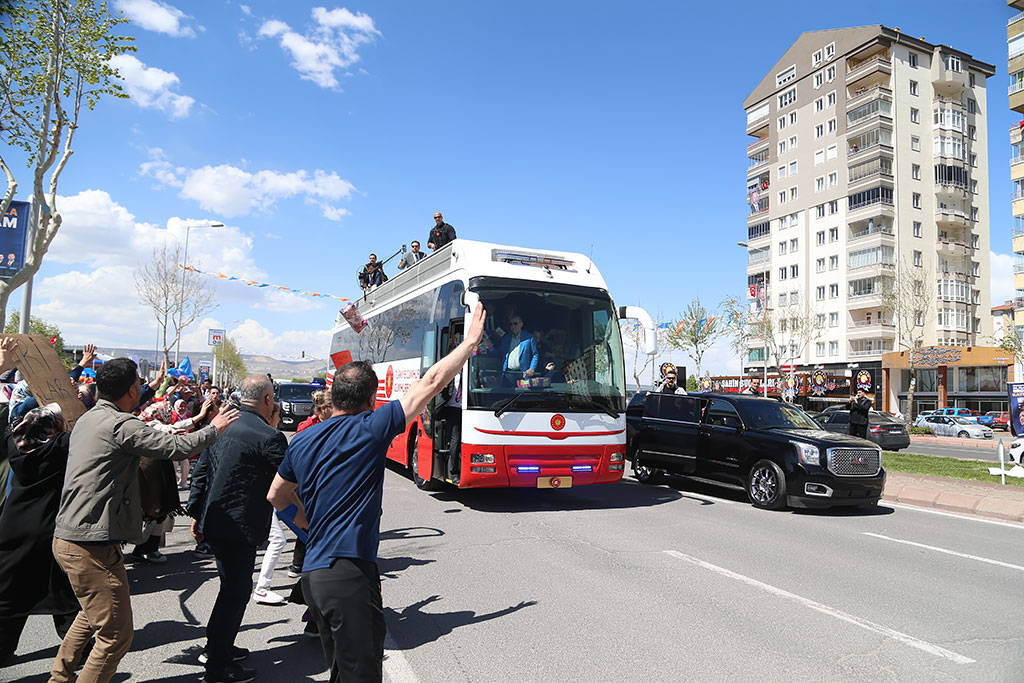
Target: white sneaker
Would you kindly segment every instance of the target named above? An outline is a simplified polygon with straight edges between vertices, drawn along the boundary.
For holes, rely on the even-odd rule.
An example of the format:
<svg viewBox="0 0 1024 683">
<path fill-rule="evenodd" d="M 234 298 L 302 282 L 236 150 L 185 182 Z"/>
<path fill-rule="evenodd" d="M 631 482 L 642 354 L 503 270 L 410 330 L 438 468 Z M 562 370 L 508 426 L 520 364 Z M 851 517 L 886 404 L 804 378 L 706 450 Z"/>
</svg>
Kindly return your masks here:
<svg viewBox="0 0 1024 683">
<path fill-rule="evenodd" d="M 254 601 L 260 604 L 271 605 L 278 605 L 286 602 L 286 598 L 279 594 L 266 589 L 257 588 L 252 592 L 252 597 Z"/>
</svg>

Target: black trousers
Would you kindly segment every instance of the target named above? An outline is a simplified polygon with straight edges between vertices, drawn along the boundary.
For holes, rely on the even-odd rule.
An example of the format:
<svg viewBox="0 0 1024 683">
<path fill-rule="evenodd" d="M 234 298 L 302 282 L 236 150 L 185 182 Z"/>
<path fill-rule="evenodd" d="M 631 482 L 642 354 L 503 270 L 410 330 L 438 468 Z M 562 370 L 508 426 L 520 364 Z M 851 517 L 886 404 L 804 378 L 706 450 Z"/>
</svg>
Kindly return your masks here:
<svg viewBox="0 0 1024 683">
<path fill-rule="evenodd" d="M 21 635 L 28 618 L 27 614 L 23 616 L 0 618 L 0 666 L 3 666 L 8 659 L 13 656 L 18 646 Z M 77 616 L 77 611 L 67 614 L 58 614 L 52 615 L 54 626 L 58 636 L 62 641 Z"/>
<path fill-rule="evenodd" d="M 296 539 L 294 546 L 291 565 L 300 569 L 303 564 L 306 551 L 306 546 L 304 542 L 299 539 Z"/>
<path fill-rule="evenodd" d="M 861 438 L 867 438 L 867 430 L 868 426 L 867 423 L 859 424 L 850 423 L 850 435 Z"/>
<path fill-rule="evenodd" d="M 382 663 L 386 627 L 383 614 L 380 580 L 377 565 L 357 559 L 337 558 L 330 567 L 305 573 L 301 580 L 304 595 L 319 631 L 326 662 L 330 668 L 330 683 L 380 683 L 382 679 Z"/>
<path fill-rule="evenodd" d="M 251 545 L 207 538 L 207 542 L 214 556 L 220 580 L 220 587 L 208 622 L 206 652 L 208 659 L 207 670 L 223 670 L 232 660 L 234 643 L 253 589 L 253 574 L 257 547 Z"/>
</svg>

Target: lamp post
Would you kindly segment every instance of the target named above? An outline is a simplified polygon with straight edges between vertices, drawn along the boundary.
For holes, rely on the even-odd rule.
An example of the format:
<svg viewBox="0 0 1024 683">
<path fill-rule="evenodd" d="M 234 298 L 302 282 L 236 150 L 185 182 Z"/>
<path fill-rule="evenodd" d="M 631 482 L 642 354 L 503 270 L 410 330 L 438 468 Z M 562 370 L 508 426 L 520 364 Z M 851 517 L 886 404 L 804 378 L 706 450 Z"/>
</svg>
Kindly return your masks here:
<svg viewBox="0 0 1024 683">
<path fill-rule="evenodd" d="M 181 326 L 183 317 L 184 299 L 185 279 L 187 271 L 183 268 L 178 308 L 177 339 L 175 353 L 175 365 L 179 364 L 180 338 L 182 333 Z M 205 225 L 187 225 L 183 259 L 183 266 L 188 266 L 187 255 L 190 230 L 194 228 L 211 228 L 224 227 L 224 223 L 212 223 Z"/>
<path fill-rule="evenodd" d="M 768 354 L 767 343 L 762 340 L 764 344 L 762 348 L 763 370 L 763 377 L 762 388 L 763 396 L 767 399 L 768 375 Z M 764 296 L 764 304 L 765 314 L 767 314 L 769 300 L 767 292 L 767 284 L 769 271 L 769 267 L 766 266 L 762 273 L 762 285 Z M 738 241 L 737 245 L 748 251 L 748 242 Z"/>
</svg>

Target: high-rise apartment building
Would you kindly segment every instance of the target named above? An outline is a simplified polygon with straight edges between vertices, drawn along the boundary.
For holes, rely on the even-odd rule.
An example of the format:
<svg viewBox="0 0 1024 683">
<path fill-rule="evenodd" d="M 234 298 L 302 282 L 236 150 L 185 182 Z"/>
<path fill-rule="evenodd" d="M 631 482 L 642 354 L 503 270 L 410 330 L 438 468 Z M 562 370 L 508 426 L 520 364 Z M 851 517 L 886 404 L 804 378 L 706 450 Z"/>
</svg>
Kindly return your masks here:
<svg viewBox="0 0 1024 683">
<path fill-rule="evenodd" d="M 1011 151 L 1010 170 L 1012 183 L 1013 249 L 1015 254 L 1014 275 L 1015 296 L 1014 300 L 1015 314 L 1014 326 L 1018 335 L 1024 334 L 1024 143 L 1021 125 L 1014 125 L 1009 132 Z M 1024 0 L 1008 0 L 1008 6 L 1019 11 L 1009 20 L 1007 28 L 1008 50 L 1008 71 L 1010 78 L 1008 93 L 1010 109 L 1024 116 Z"/>
<path fill-rule="evenodd" d="M 747 284 L 757 304 L 781 311 L 801 311 L 820 325 L 820 333 L 794 362 L 802 369 L 881 368 L 881 354 L 900 349 L 896 322 L 883 305 L 881 294 L 890 281 L 912 272 L 928 279 L 930 307 L 920 318 L 924 327 L 923 346 L 969 346 L 984 342 L 992 333 L 990 309 L 986 79 L 994 74 L 994 68 L 953 47 L 932 44 L 894 29 L 877 25 L 803 33 L 745 100 L 746 132 L 755 139 L 748 146 Z M 764 351 L 757 343 L 749 349 L 746 370 L 761 367 Z M 767 283 L 761 304 L 761 284 Z"/>
</svg>

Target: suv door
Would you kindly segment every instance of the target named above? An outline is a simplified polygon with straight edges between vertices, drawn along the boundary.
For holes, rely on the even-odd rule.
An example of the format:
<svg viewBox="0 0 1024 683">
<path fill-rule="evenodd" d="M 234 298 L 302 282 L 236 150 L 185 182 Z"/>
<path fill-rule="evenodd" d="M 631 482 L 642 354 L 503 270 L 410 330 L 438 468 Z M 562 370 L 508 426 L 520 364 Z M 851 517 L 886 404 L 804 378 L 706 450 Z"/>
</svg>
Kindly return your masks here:
<svg viewBox="0 0 1024 683">
<path fill-rule="evenodd" d="M 712 399 L 705 405 L 700 426 L 700 438 L 698 454 L 697 474 L 714 479 L 742 484 L 743 476 L 741 465 L 744 461 L 748 445 L 742 434 L 743 423 L 733 405 L 728 401 L 721 399 Z"/>
<path fill-rule="evenodd" d="M 638 457 L 647 465 L 674 473 L 686 474 L 695 472 L 698 443 L 698 424 L 702 400 L 694 396 L 652 393 L 646 402 L 644 424 L 641 435 Z"/>
</svg>

